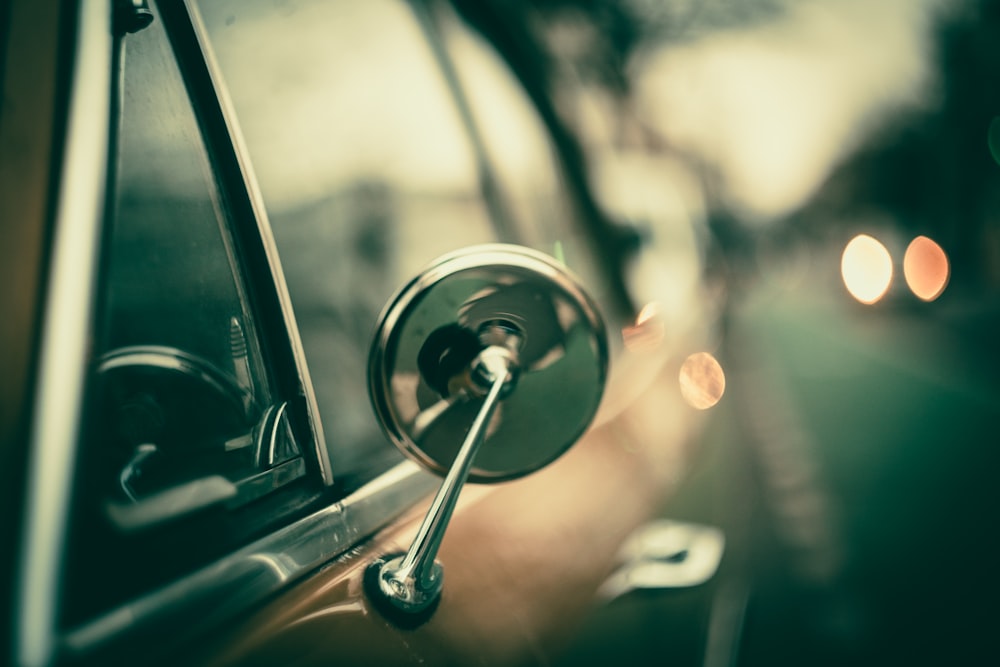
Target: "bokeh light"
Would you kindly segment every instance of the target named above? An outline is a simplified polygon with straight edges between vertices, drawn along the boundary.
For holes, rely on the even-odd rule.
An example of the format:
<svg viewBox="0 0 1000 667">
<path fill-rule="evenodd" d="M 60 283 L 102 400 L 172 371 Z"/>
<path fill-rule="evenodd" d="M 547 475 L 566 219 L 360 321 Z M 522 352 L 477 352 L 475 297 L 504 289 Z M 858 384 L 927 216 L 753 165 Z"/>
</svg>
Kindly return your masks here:
<svg viewBox="0 0 1000 667">
<path fill-rule="evenodd" d="M 691 355 L 683 362 L 679 375 L 680 390 L 685 401 L 694 408 L 701 410 L 709 409 L 717 404 L 724 394 L 726 381 L 724 372 L 721 366 L 714 356 L 706 352 L 700 352 Z"/>
<path fill-rule="evenodd" d="M 903 269 L 905 279 L 912 292 L 920 299 L 926 301 L 932 301 L 939 297 L 947 285 L 950 275 L 950 267 L 948 258 L 941 246 L 931 239 L 924 236 L 917 236 L 909 245 L 904 256 Z"/>
<path fill-rule="evenodd" d="M 893 273 L 892 259 L 890 253 L 883 244 L 871 236 L 863 234 L 855 237 L 845 247 L 842 257 L 841 268 L 844 284 L 851 295 L 860 302 L 866 304 L 874 304 L 882 298 L 891 284 Z"/>
<path fill-rule="evenodd" d="M 666 331 L 663 319 L 660 315 L 660 305 L 654 302 L 644 306 L 637 316 L 634 325 L 623 327 L 622 332 L 625 348 L 633 352 L 645 352 L 655 350 L 663 341 Z"/>
</svg>

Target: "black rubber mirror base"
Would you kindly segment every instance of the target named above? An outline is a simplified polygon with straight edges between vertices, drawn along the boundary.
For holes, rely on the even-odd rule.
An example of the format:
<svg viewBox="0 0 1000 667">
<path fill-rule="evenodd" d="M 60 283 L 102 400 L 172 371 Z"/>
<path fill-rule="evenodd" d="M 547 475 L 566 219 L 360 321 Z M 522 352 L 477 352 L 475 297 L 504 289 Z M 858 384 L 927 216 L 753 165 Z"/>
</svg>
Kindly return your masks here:
<svg viewBox="0 0 1000 667">
<path fill-rule="evenodd" d="M 404 629 L 415 629 L 425 624 L 434 614 L 440 603 L 440 596 L 426 608 L 418 612 L 408 612 L 401 609 L 385 596 L 379 585 L 379 577 L 382 567 L 385 563 L 403 555 L 402 553 L 394 553 L 385 555 L 376 559 L 366 568 L 364 576 L 364 587 L 367 598 L 381 615 L 398 627 Z"/>
</svg>

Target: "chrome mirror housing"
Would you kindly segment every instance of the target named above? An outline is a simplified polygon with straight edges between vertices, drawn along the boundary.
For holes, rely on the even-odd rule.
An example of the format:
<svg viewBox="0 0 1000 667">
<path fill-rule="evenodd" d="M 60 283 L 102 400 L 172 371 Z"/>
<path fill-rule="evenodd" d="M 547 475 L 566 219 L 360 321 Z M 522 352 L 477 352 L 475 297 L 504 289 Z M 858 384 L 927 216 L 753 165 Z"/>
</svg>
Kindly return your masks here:
<svg viewBox="0 0 1000 667">
<path fill-rule="evenodd" d="M 472 247 L 440 258 L 397 293 L 380 316 L 369 358 L 369 389 L 375 413 L 384 431 L 403 453 L 445 478 L 408 553 L 377 561 L 369 570 L 369 594 L 384 608 L 416 616 L 432 609 L 440 594 L 443 572 L 435 557 L 464 481 L 495 482 L 521 477 L 557 459 L 584 433 L 600 404 L 607 372 L 608 358 L 606 332 L 595 305 L 563 265 L 541 253 L 514 245 L 486 245 Z"/>
</svg>

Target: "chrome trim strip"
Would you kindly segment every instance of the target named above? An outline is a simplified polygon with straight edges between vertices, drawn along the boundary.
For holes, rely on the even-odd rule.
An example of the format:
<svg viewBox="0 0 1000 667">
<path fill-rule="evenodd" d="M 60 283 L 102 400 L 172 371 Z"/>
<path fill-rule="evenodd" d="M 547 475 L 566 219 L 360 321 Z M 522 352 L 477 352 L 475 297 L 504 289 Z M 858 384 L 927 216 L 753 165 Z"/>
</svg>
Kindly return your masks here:
<svg viewBox="0 0 1000 667">
<path fill-rule="evenodd" d="M 324 484 L 331 485 L 334 481 L 317 402 L 306 359 L 275 241 L 260 188 L 230 96 L 210 42 L 204 23 L 195 3 L 185 0 L 183 4 L 191 23 L 229 132 L 230 138 L 246 187 L 248 196 L 256 218 L 262 243 L 270 266 L 272 277 L 300 378 L 310 418 L 316 449 L 316 458 Z"/>
<path fill-rule="evenodd" d="M 59 181 L 39 358 L 38 383 L 34 399 L 26 499 L 26 518 L 21 552 L 15 658 L 24 666 L 49 664 L 54 652 L 59 586 L 83 394 L 91 336 L 96 273 L 106 185 L 110 123 L 112 53 L 111 8 L 109 0 L 80 1 L 66 122 L 66 137 Z"/>
<path fill-rule="evenodd" d="M 254 501 L 291 482 L 306 475 L 306 467 L 301 455 L 269 469 L 257 473 L 236 483 L 237 493 L 237 498 L 230 503 L 229 508 L 238 507 Z"/>
<path fill-rule="evenodd" d="M 262 539 L 227 557 L 161 589 L 127 604 L 65 634 L 61 645 L 68 653 L 80 656 L 102 648 L 111 643 L 136 637 L 146 631 L 161 644 L 165 639 L 158 629 L 171 619 L 198 617 L 198 624 L 185 624 L 193 634 L 235 616 L 324 563 L 342 554 L 363 539 L 384 526 L 434 491 L 440 480 L 412 462 L 406 461 L 394 467 L 346 498 Z M 172 635 L 171 640 L 181 641 L 192 638 Z"/>
</svg>

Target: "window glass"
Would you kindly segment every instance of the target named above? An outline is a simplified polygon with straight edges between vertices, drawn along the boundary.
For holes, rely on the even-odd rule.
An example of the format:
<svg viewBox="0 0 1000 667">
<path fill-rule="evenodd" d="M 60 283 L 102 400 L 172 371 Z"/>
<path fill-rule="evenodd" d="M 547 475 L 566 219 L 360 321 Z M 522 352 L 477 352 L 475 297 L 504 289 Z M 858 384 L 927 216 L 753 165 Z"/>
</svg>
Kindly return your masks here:
<svg viewBox="0 0 1000 667">
<path fill-rule="evenodd" d="M 448 52 L 475 118 L 488 160 L 502 186 L 504 197 L 512 213 L 520 242 L 560 259 L 579 277 L 588 291 L 610 313 L 618 310 L 609 306 L 611 297 L 606 291 L 607 281 L 599 270 L 600 262 L 580 220 L 578 205 L 567 186 L 563 169 L 544 123 L 520 82 L 491 44 L 462 21 L 443 3 L 435 15 Z"/>
<path fill-rule="evenodd" d="M 199 128 L 160 21 L 126 39 L 123 60 L 124 78 L 115 202 L 105 272 L 103 315 L 98 343 L 99 407 L 106 411 L 96 437 L 112 462 L 121 497 L 133 500 L 215 473 L 236 484 L 258 471 L 259 455 L 254 430 L 277 400 L 272 395 L 219 191 L 211 170 Z M 292 442 L 280 447 L 294 450 Z"/>
<path fill-rule="evenodd" d="M 239 120 L 268 210 L 310 366 L 335 476 L 342 485 L 345 479 L 367 474 L 399 458 L 380 432 L 369 404 L 366 381 L 367 355 L 375 320 L 391 293 L 441 253 L 469 245 L 497 240 L 480 192 L 478 165 L 454 101 L 415 16 L 406 3 L 387 0 L 300 2 L 277 5 L 269 0 L 202 0 L 198 5 Z"/>
<path fill-rule="evenodd" d="M 104 252 L 87 425 L 81 453 L 82 470 L 69 585 L 76 605 L 65 612 L 74 621 L 140 593 L 180 569 L 188 569 L 210 550 L 231 548 L 232 535 L 223 530 L 196 539 L 188 528 L 209 513 L 239 509 L 305 474 L 305 465 L 285 412 L 284 398 L 275 395 L 234 244 L 224 198 L 214 177 L 192 104 L 160 20 L 125 39 L 121 53 L 122 87 L 113 193 Z"/>
</svg>

